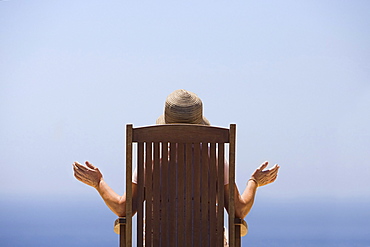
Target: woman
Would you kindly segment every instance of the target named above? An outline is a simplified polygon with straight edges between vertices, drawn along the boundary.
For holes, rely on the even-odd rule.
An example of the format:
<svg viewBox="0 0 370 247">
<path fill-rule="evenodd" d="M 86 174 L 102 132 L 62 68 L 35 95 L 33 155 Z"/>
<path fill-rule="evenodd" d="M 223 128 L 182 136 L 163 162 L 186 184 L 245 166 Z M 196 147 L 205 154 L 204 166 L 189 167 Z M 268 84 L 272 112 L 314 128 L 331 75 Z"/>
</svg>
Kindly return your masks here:
<svg viewBox="0 0 370 247">
<path fill-rule="evenodd" d="M 209 121 L 203 116 L 203 107 L 201 99 L 194 93 L 184 90 L 176 90 L 168 96 L 165 103 L 164 114 L 157 119 L 156 124 L 173 124 L 178 123 L 195 124 L 210 125 Z M 73 162 L 74 176 L 80 181 L 95 188 L 107 205 L 117 216 L 122 217 L 126 215 L 125 209 L 126 201 L 126 194 L 120 196 L 112 190 L 104 180 L 102 174 L 99 169 L 91 164 L 87 160 L 84 165 L 77 162 Z M 259 187 L 266 185 L 275 181 L 280 167 L 276 165 L 270 169 L 264 170 L 268 165 L 268 162 L 264 162 L 261 166 L 256 169 L 250 177 L 242 194 L 240 194 L 238 188 L 235 186 L 235 216 L 239 218 L 244 218 L 250 211 L 253 205 L 257 189 Z M 133 200 L 133 211 L 136 212 L 137 206 L 136 197 L 137 199 L 137 173 L 134 171 L 132 184 Z M 229 187 L 228 182 L 228 176 L 225 176 L 225 197 L 228 198 Z"/>
</svg>

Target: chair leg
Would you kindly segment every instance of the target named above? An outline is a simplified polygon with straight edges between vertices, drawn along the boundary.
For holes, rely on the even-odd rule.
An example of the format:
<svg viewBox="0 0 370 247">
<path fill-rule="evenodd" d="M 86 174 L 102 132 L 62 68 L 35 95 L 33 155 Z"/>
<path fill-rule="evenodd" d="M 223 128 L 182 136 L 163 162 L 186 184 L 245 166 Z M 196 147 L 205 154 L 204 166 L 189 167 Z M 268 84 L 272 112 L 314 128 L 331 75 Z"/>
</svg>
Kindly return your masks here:
<svg viewBox="0 0 370 247">
<path fill-rule="evenodd" d="M 118 234 L 119 236 L 119 247 L 125 247 L 126 245 L 126 219 L 124 218 L 119 218 L 115 220 L 114 227 L 114 232 Z"/>
<path fill-rule="evenodd" d="M 235 247 L 241 247 L 241 226 L 237 224 L 235 224 Z"/>
<path fill-rule="evenodd" d="M 125 224 L 121 224 L 120 226 L 119 235 L 119 244 L 120 242 L 119 246 L 121 247 L 125 247 L 126 239 L 126 226 Z"/>
</svg>

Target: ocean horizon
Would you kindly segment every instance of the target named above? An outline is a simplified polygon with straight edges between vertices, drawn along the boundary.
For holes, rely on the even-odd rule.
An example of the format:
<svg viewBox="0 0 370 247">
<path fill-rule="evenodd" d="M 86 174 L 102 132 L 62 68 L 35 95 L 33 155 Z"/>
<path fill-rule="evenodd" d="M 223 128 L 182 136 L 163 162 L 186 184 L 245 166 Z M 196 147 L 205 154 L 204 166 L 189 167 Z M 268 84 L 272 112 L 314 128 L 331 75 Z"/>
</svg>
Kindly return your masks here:
<svg viewBox="0 0 370 247">
<path fill-rule="evenodd" d="M 257 200 L 251 212 L 246 218 L 249 228 L 249 233 L 242 240 L 242 246 L 271 247 L 308 247 L 319 246 L 332 247 L 357 246 L 361 247 L 370 246 L 370 201 L 360 200 L 316 199 L 307 200 L 281 200 L 277 201 L 262 199 Z M 27 196 L 20 198 L 2 196 L 0 207 L 1 222 L 0 246 L 5 247 L 36 246 L 51 246 L 55 247 L 68 246 L 118 246 L 118 236 L 113 231 L 113 222 L 117 217 L 107 208 L 102 200 L 97 195 L 90 197 L 57 197 Z"/>
</svg>

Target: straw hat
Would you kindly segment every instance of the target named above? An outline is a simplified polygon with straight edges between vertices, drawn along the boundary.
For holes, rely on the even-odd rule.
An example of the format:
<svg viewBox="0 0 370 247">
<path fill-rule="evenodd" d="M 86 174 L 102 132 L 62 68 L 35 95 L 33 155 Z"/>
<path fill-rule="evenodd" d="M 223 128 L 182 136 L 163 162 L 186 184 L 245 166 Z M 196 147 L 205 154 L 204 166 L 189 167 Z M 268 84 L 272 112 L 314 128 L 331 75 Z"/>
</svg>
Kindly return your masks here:
<svg viewBox="0 0 370 247">
<path fill-rule="evenodd" d="M 182 123 L 195 124 L 210 125 L 209 121 L 203 116 L 203 108 L 201 99 L 195 94 L 189 91 L 182 89 L 172 92 L 166 99 L 164 110 L 164 114 L 159 117 L 156 121 L 156 124 L 167 124 Z"/>
</svg>

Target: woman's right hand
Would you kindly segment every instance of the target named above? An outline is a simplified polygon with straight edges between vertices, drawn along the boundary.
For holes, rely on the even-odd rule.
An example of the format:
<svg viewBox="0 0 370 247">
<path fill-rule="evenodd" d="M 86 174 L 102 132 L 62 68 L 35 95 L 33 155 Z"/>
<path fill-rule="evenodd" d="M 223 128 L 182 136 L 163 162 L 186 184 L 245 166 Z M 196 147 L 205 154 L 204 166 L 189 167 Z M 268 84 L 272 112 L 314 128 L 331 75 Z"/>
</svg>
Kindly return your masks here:
<svg viewBox="0 0 370 247">
<path fill-rule="evenodd" d="M 85 162 L 86 166 L 83 165 L 77 162 L 74 162 L 73 165 L 74 175 L 76 179 L 86 184 L 95 188 L 98 188 L 103 176 L 99 169 L 91 164 L 91 163 L 87 161 Z"/>
</svg>

